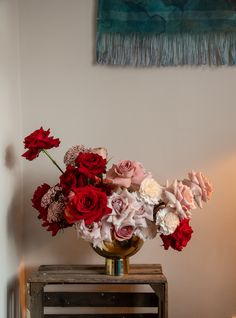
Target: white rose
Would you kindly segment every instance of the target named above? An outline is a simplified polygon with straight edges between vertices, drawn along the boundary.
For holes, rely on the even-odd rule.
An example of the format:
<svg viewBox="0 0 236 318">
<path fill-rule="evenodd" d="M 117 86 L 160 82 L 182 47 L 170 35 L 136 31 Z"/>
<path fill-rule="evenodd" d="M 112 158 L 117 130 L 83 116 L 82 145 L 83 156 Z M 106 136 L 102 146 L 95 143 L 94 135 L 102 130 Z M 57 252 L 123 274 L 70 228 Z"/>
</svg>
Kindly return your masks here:
<svg viewBox="0 0 236 318">
<path fill-rule="evenodd" d="M 161 200 L 163 189 L 160 184 L 158 184 L 153 178 L 149 178 L 149 177 L 143 180 L 140 186 L 140 191 L 139 189 L 140 195 L 144 200 L 146 202 L 149 204 L 159 204 L 157 203 Z"/>
<path fill-rule="evenodd" d="M 171 208 L 167 207 L 160 210 L 158 212 L 156 216 L 156 224 L 159 225 L 160 229 L 159 229 L 162 234 L 167 235 L 174 233 L 174 232 L 179 224 L 180 222 L 179 217 L 175 214 Z"/>
</svg>

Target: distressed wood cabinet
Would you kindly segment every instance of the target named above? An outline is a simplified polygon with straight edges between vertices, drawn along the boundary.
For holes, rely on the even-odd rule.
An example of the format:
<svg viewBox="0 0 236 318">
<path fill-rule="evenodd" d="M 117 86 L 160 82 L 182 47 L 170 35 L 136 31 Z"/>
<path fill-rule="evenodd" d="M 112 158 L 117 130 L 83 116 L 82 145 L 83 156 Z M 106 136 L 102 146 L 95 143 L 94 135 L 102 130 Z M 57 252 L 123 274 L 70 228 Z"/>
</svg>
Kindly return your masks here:
<svg viewBox="0 0 236 318">
<path fill-rule="evenodd" d="M 116 317 L 117 318 L 168 318 L 167 280 L 162 272 L 161 265 L 144 265 L 135 265 L 131 266 L 129 275 L 120 276 L 109 276 L 104 274 L 104 266 L 100 265 L 44 265 L 40 266 L 38 271 L 31 274 L 27 280 L 28 288 L 28 306 L 31 318 L 76 318 L 93 318 L 97 317 L 108 318 Z M 67 285 L 71 284 L 85 286 L 89 285 L 90 289 L 94 286 L 113 286 L 118 287 L 118 291 L 104 291 L 94 289 L 93 291 L 79 291 L 74 292 L 56 291 L 47 292 L 44 288 L 48 285 Z M 79 311 L 81 307 L 93 308 L 93 313 L 69 314 L 44 314 L 44 307 L 78 307 Z M 146 285 L 150 286 L 148 292 L 120 292 L 121 287 L 127 285 L 136 287 Z M 143 313 L 136 313 L 135 309 L 142 308 Z M 118 308 L 120 312 L 115 311 L 114 308 Z M 106 313 L 107 308 L 112 311 Z M 97 314 L 96 312 L 96 308 L 100 309 Z M 101 309 L 104 309 L 104 313 L 101 313 Z"/>
</svg>

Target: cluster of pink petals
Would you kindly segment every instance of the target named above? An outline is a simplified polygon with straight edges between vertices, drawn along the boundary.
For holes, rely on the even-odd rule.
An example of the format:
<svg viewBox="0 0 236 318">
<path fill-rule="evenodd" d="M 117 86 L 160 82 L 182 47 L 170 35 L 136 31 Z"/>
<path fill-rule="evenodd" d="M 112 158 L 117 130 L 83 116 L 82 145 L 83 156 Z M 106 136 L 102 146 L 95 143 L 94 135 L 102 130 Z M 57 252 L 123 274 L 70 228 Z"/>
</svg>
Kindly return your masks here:
<svg viewBox="0 0 236 318">
<path fill-rule="evenodd" d="M 102 156 L 103 160 L 107 158 L 107 151 L 106 149 L 101 147 L 97 148 L 87 148 L 83 145 L 78 145 L 71 147 L 65 154 L 64 159 L 64 163 L 68 166 L 70 165 L 75 166 L 76 163 L 75 162 L 77 158 L 80 153 L 95 153 L 101 156 Z"/>
<path fill-rule="evenodd" d="M 41 206 L 44 208 L 47 208 L 51 203 L 55 202 L 56 196 L 62 196 L 62 188 L 58 185 L 54 185 L 56 186 L 51 187 L 47 192 L 42 198 L 41 202 Z"/>
<path fill-rule="evenodd" d="M 101 223 L 99 222 L 95 222 L 92 224 L 88 226 L 85 224 L 84 220 L 78 221 L 75 225 L 77 232 L 78 238 L 81 238 L 93 244 L 94 247 L 99 246 L 101 246 L 103 239 L 101 235 Z"/>
<path fill-rule="evenodd" d="M 55 201 L 50 204 L 48 208 L 47 220 L 49 223 L 58 222 L 62 221 L 64 217 L 65 203 L 62 201 Z"/>
</svg>

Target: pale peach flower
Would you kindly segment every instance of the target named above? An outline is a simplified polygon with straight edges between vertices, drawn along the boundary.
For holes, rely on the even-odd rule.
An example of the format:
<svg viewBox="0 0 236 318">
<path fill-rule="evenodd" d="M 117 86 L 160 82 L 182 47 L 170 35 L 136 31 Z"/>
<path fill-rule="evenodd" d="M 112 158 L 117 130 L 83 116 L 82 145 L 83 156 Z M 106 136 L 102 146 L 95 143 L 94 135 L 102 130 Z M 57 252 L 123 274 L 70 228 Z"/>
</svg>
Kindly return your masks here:
<svg viewBox="0 0 236 318">
<path fill-rule="evenodd" d="M 213 188 L 211 184 L 208 180 L 201 172 L 196 172 L 192 171 L 188 173 L 188 175 L 189 179 L 184 179 L 183 182 L 186 185 L 190 188 L 193 194 L 195 200 L 197 204 L 201 209 L 202 207 L 202 201 L 207 202 L 210 198 L 213 191 Z"/>
<path fill-rule="evenodd" d="M 139 192 L 141 197 L 143 198 L 146 203 L 154 205 L 157 204 L 162 199 L 163 187 L 152 178 L 150 177 L 146 177 L 142 182 L 140 186 Z"/>
<path fill-rule="evenodd" d="M 194 199 L 193 194 L 191 190 L 188 186 L 183 184 L 181 181 L 175 180 L 171 185 L 167 186 L 164 192 L 165 193 L 164 200 L 163 200 L 167 205 L 176 210 L 181 217 L 182 218 L 187 218 L 191 216 L 190 211 L 191 209 L 195 209 L 196 207 L 194 203 Z"/>
</svg>

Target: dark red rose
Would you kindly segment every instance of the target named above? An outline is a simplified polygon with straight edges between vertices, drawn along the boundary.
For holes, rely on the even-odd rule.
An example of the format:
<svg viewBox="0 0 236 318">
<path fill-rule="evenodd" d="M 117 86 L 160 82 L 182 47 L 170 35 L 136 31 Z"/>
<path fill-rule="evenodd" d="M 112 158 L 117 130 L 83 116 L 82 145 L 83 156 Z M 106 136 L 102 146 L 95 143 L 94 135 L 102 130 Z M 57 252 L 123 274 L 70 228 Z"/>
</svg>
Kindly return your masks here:
<svg viewBox="0 0 236 318">
<path fill-rule="evenodd" d="M 74 223 L 80 220 L 84 220 L 86 225 L 96 222 L 100 221 L 103 216 L 110 213 L 111 209 L 107 205 L 107 196 L 102 190 L 91 185 L 87 185 L 89 186 L 81 187 L 74 189 L 73 195 L 70 195 L 70 199 L 68 204 L 65 210 L 65 217 L 68 223 Z"/>
<path fill-rule="evenodd" d="M 58 138 L 50 137 L 49 138 L 50 130 L 49 128 L 46 132 L 41 126 L 41 128 L 35 131 L 24 139 L 24 149 L 28 149 L 22 156 L 31 161 L 37 157 L 42 149 L 50 149 L 54 147 L 58 147 L 60 143 L 60 141 Z"/>
<path fill-rule="evenodd" d="M 44 183 L 35 190 L 32 200 L 32 205 L 37 211 L 38 209 L 39 214 L 38 218 L 43 219 L 45 219 L 47 216 L 47 209 L 46 209 L 41 206 L 41 202 L 42 198 L 48 191 L 51 187 L 48 184 Z"/>
<path fill-rule="evenodd" d="M 165 235 L 161 234 L 160 236 L 163 242 L 164 248 L 167 249 L 170 247 L 171 247 L 176 250 L 181 251 L 187 244 L 190 239 L 193 232 L 192 228 L 189 225 L 189 219 L 183 219 L 180 223 L 178 227 L 176 229 L 174 233 L 169 235 Z"/>
<path fill-rule="evenodd" d="M 78 169 L 78 168 L 69 165 L 69 166 L 66 167 L 66 171 L 60 176 L 60 186 L 62 187 L 64 195 L 68 195 L 71 190 L 78 187 L 87 185 L 88 181 L 86 177 L 83 175 L 81 175 Z"/>
<path fill-rule="evenodd" d="M 81 152 L 76 159 L 76 164 L 78 167 L 80 172 L 86 176 L 90 178 L 92 178 L 106 172 L 106 160 L 101 156 L 95 153 L 83 153 Z"/>
</svg>

